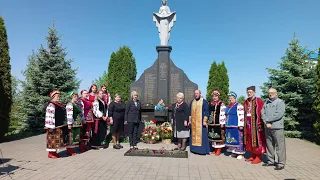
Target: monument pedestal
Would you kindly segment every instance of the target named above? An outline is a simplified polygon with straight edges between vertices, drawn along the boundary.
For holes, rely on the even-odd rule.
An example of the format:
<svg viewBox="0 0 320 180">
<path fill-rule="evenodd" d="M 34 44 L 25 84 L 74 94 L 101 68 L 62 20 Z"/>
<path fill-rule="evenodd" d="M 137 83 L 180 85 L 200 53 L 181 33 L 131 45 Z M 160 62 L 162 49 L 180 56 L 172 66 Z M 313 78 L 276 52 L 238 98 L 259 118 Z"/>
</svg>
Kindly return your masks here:
<svg viewBox="0 0 320 180">
<path fill-rule="evenodd" d="M 140 101 L 142 106 L 141 107 L 142 112 L 141 119 L 142 121 L 146 120 L 167 121 L 171 119 L 171 109 L 172 104 L 176 102 L 176 95 L 180 92 L 184 93 L 185 98 L 184 101 L 189 104 L 193 97 L 194 91 L 198 89 L 198 85 L 189 80 L 186 74 L 179 68 L 174 64 L 170 57 L 170 54 L 172 50 L 172 46 L 157 46 L 156 49 L 158 53 L 158 57 L 154 63 L 151 67 L 146 69 L 141 76 L 136 82 L 132 83 L 130 87 L 130 91 L 134 90 L 138 92 Z M 154 106 L 158 104 L 161 98 L 165 104 L 169 108 L 167 116 L 155 116 L 154 110 Z"/>
</svg>

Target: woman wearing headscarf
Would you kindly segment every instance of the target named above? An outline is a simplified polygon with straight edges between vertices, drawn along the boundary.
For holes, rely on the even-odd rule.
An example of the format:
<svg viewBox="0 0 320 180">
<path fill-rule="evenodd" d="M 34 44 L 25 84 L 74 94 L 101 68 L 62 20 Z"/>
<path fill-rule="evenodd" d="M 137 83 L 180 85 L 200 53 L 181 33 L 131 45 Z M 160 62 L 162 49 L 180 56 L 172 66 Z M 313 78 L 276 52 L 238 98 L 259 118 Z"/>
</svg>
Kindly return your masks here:
<svg viewBox="0 0 320 180">
<path fill-rule="evenodd" d="M 45 123 L 45 127 L 47 134 L 47 144 L 48 158 L 59 158 L 59 157 L 58 153 L 59 149 L 64 148 L 66 144 L 67 143 L 66 138 L 68 134 L 68 128 L 66 123 L 65 125 L 66 117 L 65 119 L 66 113 L 66 111 L 64 106 L 60 104 L 60 92 L 57 90 L 53 90 L 50 94 L 50 96 L 51 100 L 47 106 L 46 111 Z"/>
<path fill-rule="evenodd" d="M 226 122 L 226 118 L 225 113 L 226 107 L 224 103 L 220 100 L 220 92 L 218 89 L 214 89 L 211 94 L 212 96 L 212 100 L 209 105 L 209 114 L 210 114 L 209 118 L 208 129 L 209 139 L 212 143 L 212 146 L 215 150 L 211 153 L 217 155 L 218 157 L 221 153 L 221 149 L 225 147 L 225 131 L 224 126 Z"/>
<path fill-rule="evenodd" d="M 112 134 L 113 144 L 114 144 L 113 147 L 115 149 L 119 149 L 124 147 L 119 144 L 120 132 L 121 134 L 124 130 L 124 122 L 126 106 L 125 104 L 121 102 L 121 96 L 118 94 L 116 94 L 114 100 L 109 106 L 108 111 L 108 115 L 110 119 L 111 128 L 110 129 Z"/>
<path fill-rule="evenodd" d="M 245 152 L 244 147 L 244 136 L 243 132 L 244 128 L 244 109 L 243 105 L 237 102 L 237 95 L 236 93 L 231 91 L 228 95 L 229 103 L 229 104 L 226 108 L 225 115 L 226 113 L 226 118 L 227 118 L 225 127 L 226 129 L 226 139 L 225 143 L 227 148 L 227 151 L 232 153 L 233 156 L 237 156 L 237 159 L 242 159 Z"/>
</svg>

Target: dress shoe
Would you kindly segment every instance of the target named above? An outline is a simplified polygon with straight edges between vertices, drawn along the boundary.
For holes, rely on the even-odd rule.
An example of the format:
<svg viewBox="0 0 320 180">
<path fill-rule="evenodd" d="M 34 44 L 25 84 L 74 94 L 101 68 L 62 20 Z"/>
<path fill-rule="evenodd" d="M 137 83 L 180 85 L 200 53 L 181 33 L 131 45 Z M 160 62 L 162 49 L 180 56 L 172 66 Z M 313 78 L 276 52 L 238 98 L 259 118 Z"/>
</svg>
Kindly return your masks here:
<svg viewBox="0 0 320 180">
<path fill-rule="evenodd" d="M 265 163 L 261 166 L 266 166 L 264 167 L 270 166 L 274 166 L 274 163 Z"/>
<path fill-rule="evenodd" d="M 113 149 L 120 149 L 120 148 L 116 143 L 114 146 L 113 144 Z"/>
<path fill-rule="evenodd" d="M 284 166 L 280 165 L 275 165 L 277 166 L 273 169 L 277 170 L 281 170 L 284 169 Z"/>
</svg>

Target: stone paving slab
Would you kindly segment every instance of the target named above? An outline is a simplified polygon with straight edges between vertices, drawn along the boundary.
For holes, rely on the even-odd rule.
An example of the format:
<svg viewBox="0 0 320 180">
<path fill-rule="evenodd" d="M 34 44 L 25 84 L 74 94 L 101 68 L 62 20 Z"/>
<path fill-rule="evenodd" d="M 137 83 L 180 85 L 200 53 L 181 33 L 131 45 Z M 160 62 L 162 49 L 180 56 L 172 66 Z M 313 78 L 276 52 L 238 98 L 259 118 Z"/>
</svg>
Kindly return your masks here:
<svg viewBox="0 0 320 180">
<path fill-rule="evenodd" d="M 129 144 L 123 144 L 124 149 L 116 150 L 111 148 L 100 150 L 92 150 L 69 158 L 64 151 L 59 153 L 65 157 L 57 159 L 49 159 L 45 150 L 45 135 L 40 135 L 20 140 L 0 144 L 1 160 L 5 163 L 0 165 L 0 179 L 7 180 L 17 179 L 26 180 L 35 180 L 50 179 L 54 180 L 67 179 L 85 180 L 86 179 L 95 180 L 110 179 L 115 180 L 119 179 L 124 180 L 206 180 L 214 179 L 217 180 L 221 179 L 240 180 L 240 179 L 251 180 L 308 179 L 320 180 L 320 147 L 314 144 L 298 139 L 286 139 L 287 147 L 287 164 L 284 170 L 280 171 L 276 171 L 271 167 L 263 167 L 262 164 L 253 165 L 244 161 L 229 157 L 222 154 L 218 157 L 212 155 L 202 156 L 189 153 L 189 159 L 179 158 L 137 157 L 123 156 L 129 148 Z M 150 148 L 157 149 L 163 147 L 170 149 L 175 145 L 155 144 L 152 145 L 139 143 L 139 148 Z"/>
</svg>

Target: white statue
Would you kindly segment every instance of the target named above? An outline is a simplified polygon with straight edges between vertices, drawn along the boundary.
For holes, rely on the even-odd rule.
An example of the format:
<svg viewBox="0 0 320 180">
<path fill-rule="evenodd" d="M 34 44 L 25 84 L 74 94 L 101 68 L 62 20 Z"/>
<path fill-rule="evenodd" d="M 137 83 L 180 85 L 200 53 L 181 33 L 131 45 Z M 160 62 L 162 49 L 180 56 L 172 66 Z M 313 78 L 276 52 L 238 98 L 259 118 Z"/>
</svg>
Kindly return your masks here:
<svg viewBox="0 0 320 180">
<path fill-rule="evenodd" d="M 167 0 L 162 0 L 162 5 L 159 10 L 159 13 L 153 13 L 153 20 L 156 24 L 157 29 L 158 28 L 160 40 L 160 45 L 163 46 L 167 46 L 170 38 L 170 32 L 174 22 L 176 21 L 176 12 L 170 12 L 170 8 L 167 5 Z"/>
</svg>

